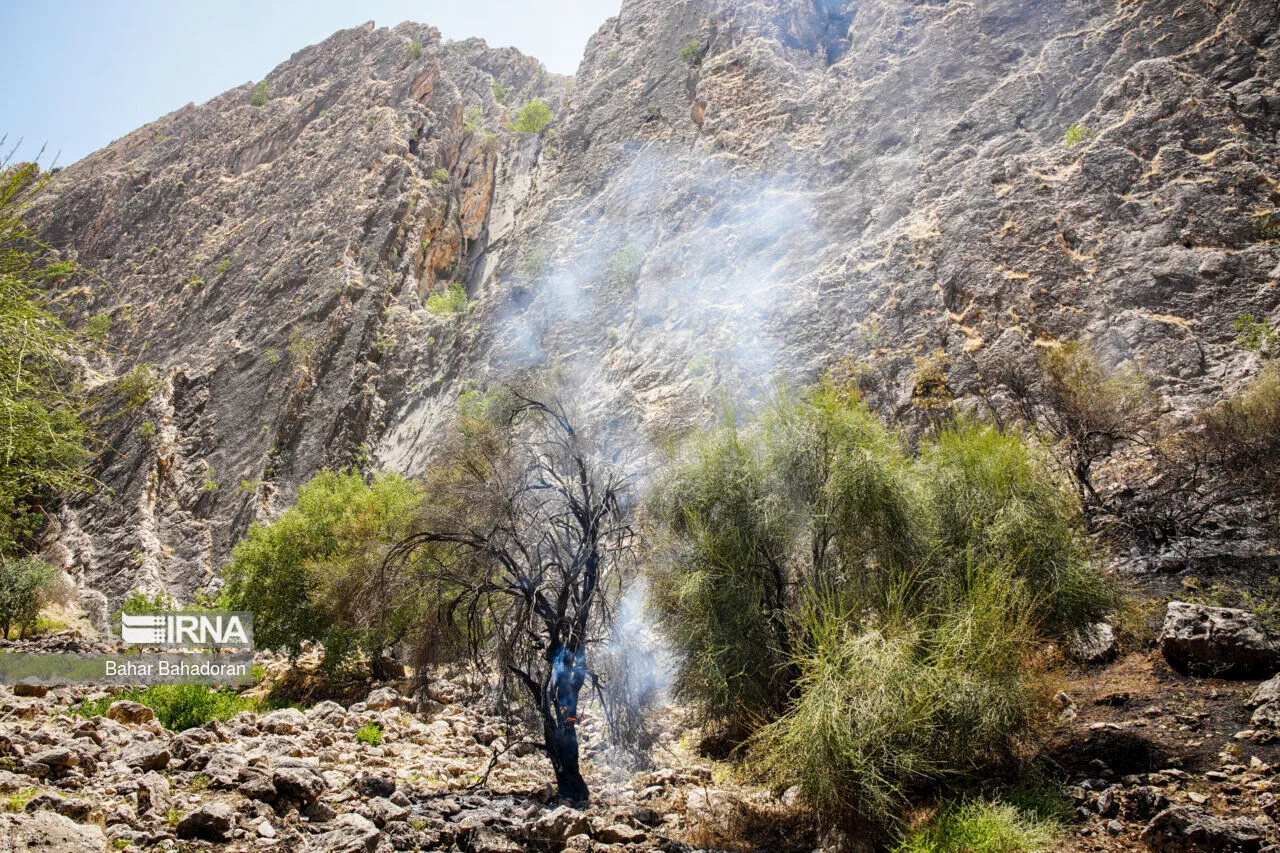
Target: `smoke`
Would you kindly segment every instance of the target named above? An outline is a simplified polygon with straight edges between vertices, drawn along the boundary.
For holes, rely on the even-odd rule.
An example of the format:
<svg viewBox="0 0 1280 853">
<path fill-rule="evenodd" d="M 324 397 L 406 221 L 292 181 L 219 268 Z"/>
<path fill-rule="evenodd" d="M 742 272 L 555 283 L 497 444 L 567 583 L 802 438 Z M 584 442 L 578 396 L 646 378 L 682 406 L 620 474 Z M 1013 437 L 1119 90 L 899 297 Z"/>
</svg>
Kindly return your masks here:
<svg viewBox="0 0 1280 853">
<path fill-rule="evenodd" d="M 647 585 L 642 577 L 633 580 L 620 602 L 611 633 L 599 656 L 605 706 L 611 743 L 614 748 L 608 758 L 616 768 L 627 770 L 649 765 L 651 752 L 657 740 L 654 713 L 669 700 L 675 664 L 674 656 L 653 623 L 649 606 Z"/>
</svg>

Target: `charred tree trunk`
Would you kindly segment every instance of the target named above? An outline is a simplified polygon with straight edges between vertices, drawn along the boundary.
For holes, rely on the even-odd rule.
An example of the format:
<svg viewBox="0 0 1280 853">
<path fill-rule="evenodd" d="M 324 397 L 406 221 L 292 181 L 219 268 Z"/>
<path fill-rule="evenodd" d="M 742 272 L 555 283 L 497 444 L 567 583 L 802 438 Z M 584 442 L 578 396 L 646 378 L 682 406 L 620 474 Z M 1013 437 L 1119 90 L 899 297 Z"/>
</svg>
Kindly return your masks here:
<svg viewBox="0 0 1280 853">
<path fill-rule="evenodd" d="M 589 790 L 580 772 L 577 730 L 579 694 L 586 677 L 585 656 L 581 647 L 575 653 L 560 645 L 549 650 L 550 669 L 543 702 L 543 717 L 546 752 L 555 772 L 559 797 L 572 802 L 586 802 L 589 798 Z"/>
</svg>

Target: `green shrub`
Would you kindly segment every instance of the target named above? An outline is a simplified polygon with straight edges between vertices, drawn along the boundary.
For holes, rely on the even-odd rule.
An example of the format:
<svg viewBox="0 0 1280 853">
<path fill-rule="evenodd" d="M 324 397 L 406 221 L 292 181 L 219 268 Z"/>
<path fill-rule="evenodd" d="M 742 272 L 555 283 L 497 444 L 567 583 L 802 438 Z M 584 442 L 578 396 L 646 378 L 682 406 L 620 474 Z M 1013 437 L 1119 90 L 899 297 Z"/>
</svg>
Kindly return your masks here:
<svg viewBox="0 0 1280 853">
<path fill-rule="evenodd" d="M 681 61 L 690 65 L 696 65 L 700 63 L 706 53 L 707 47 L 699 40 L 695 39 L 687 42 L 683 47 L 679 55 Z"/>
<path fill-rule="evenodd" d="M 940 430 L 921 445 L 917 476 L 923 487 L 924 507 L 935 552 L 934 568 L 952 582 L 974 564 L 1005 566 L 1015 577 L 1026 580 L 1037 593 L 1036 620 L 1046 632 L 1060 636 L 1104 617 L 1119 603 L 1115 591 L 1101 576 L 1081 526 L 1078 500 L 1053 474 L 1051 460 L 1038 445 L 988 426 L 962 420 Z"/>
<path fill-rule="evenodd" d="M 431 175 L 432 181 L 438 185 L 447 185 L 450 181 L 450 174 L 448 170 L 444 168 L 436 168 Z"/>
<path fill-rule="evenodd" d="M 435 291 L 429 294 L 425 302 L 425 307 L 429 313 L 439 316 L 460 314 L 466 312 L 470 306 L 470 301 L 467 296 L 465 288 L 460 282 L 455 282 L 445 291 Z"/>
<path fill-rule="evenodd" d="M 100 346 L 106 343 L 112 323 L 110 314 L 97 314 L 89 319 L 86 323 L 84 332 L 86 337 L 93 343 Z"/>
<path fill-rule="evenodd" d="M 553 119 L 553 114 L 549 106 L 543 101 L 539 99 L 533 99 L 523 106 L 516 121 L 511 127 L 516 133 L 527 134 L 540 134 Z"/>
<path fill-rule="evenodd" d="M 619 250 L 609 257 L 606 267 L 606 278 L 615 289 L 628 289 L 634 287 L 639 278 L 645 255 L 638 249 L 630 246 Z"/>
<path fill-rule="evenodd" d="M 1234 327 L 1238 334 L 1236 340 L 1239 345 L 1250 351 L 1267 351 L 1275 349 L 1280 342 L 1280 331 L 1274 330 L 1268 318 L 1257 319 L 1253 314 L 1242 314 L 1235 320 Z"/>
<path fill-rule="evenodd" d="M 551 262 L 549 254 L 545 249 L 533 248 L 523 254 L 517 266 L 517 273 L 520 278 L 527 281 L 535 281 L 541 279 L 549 273 L 551 268 Z"/>
<path fill-rule="evenodd" d="M 1073 124 L 1068 127 L 1064 134 L 1064 146 L 1071 148 L 1087 141 L 1095 136 L 1095 132 L 1086 127 Z"/>
<path fill-rule="evenodd" d="M 324 470 L 299 490 L 296 504 L 270 524 L 255 524 L 234 550 L 224 575 L 228 583 L 219 604 L 229 609 L 255 612 L 255 641 L 265 649 L 286 649 L 296 655 L 303 641 L 316 640 L 326 644 L 325 666 L 338 667 L 352 653 L 363 651 L 376 659 L 384 649 L 400 640 L 418 609 L 422 591 L 407 578 L 382 571 L 382 560 L 391 544 L 398 541 L 420 500 L 420 489 L 396 474 L 378 474 L 369 483 L 355 471 L 343 473 Z"/>
<path fill-rule="evenodd" d="M 72 707 L 72 712 L 83 717 L 103 716 L 113 702 L 124 700 L 133 701 L 151 708 L 163 726 L 175 732 L 202 726 L 213 719 L 224 720 L 244 711 L 259 711 L 259 706 L 255 701 L 230 690 L 218 690 L 201 684 L 179 684 L 175 685 L 154 685 L 145 689 L 133 688 L 96 700 L 83 702 Z"/>
<path fill-rule="evenodd" d="M 1023 853 L 1047 849 L 1052 846 L 1064 831 L 1062 824 L 1036 816 L 1008 803 L 986 800 L 974 800 L 944 807 L 926 826 L 911 832 L 894 848 L 894 853 Z"/>
<path fill-rule="evenodd" d="M 29 632 L 45 606 L 65 599 L 68 593 L 57 572 L 46 563 L 33 557 L 12 558 L 0 556 L 0 638 L 7 638 L 12 627 L 16 627 L 24 637 Z"/>
<path fill-rule="evenodd" d="M 679 659 L 675 692 L 733 737 L 747 737 L 754 765 L 779 789 L 797 785 L 823 822 L 883 836 L 892 831 L 911 798 L 935 792 L 944 781 L 980 774 L 1010 763 L 1044 714 L 1046 691 L 1036 662 L 1053 636 L 1106 614 L 1117 599 L 1084 541 L 1078 502 L 1051 469 L 1044 451 L 1021 436 L 962 420 L 934 431 L 913 454 L 845 385 L 830 380 L 799 396 L 779 390 L 765 410 L 743 427 L 726 415 L 716 427 L 695 434 L 676 453 L 652 488 L 651 511 L 659 526 L 650 583 L 659 619 Z"/>
<path fill-rule="evenodd" d="M 261 81 L 255 87 L 253 91 L 249 102 L 251 106 L 260 107 L 268 103 L 270 99 L 269 89 L 266 81 Z"/>
<path fill-rule="evenodd" d="M 372 722 L 368 722 L 357 731 L 356 738 L 359 742 L 372 746 L 377 746 L 381 744 L 383 735 L 383 730 L 379 724 Z"/>
<path fill-rule="evenodd" d="M 406 50 L 406 58 L 411 61 L 416 60 L 422 55 L 423 50 L 423 46 L 420 41 L 414 40 L 407 45 Z"/>
<path fill-rule="evenodd" d="M 504 103 L 509 94 L 508 87 L 496 80 L 493 85 L 493 93 L 495 100 L 499 103 Z"/>
</svg>

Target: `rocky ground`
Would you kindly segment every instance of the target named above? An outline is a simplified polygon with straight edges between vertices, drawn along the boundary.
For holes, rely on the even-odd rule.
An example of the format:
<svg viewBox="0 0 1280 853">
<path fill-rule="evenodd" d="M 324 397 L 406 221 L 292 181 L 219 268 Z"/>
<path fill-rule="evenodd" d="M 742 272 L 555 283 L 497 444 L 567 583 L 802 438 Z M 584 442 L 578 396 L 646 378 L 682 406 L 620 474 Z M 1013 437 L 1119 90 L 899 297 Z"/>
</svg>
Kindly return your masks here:
<svg viewBox="0 0 1280 853">
<path fill-rule="evenodd" d="M 368 686 L 362 701 L 249 713 L 181 732 L 166 731 L 149 708 L 127 700 L 115 701 L 105 716 L 86 718 L 70 713 L 74 703 L 104 695 L 94 687 L 0 687 L 0 851 L 101 851 L 105 849 L 346 851 L 451 850 L 479 853 L 526 850 L 813 850 L 824 845 L 794 791 L 777 794 L 740 782 L 730 764 L 698 754 L 699 737 L 678 708 L 663 709 L 661 733 L 647 769 L 621 768 L 612 761 L 599 715 L 588 714 L 583 725 L 584 765 L 594 793 L 590 805 L 578 808 L 556 802 L 546 761 L 529 743 L 508 742 L 506 724 L 490 712 L 473 674 L 442 669 L 427 690 L 408 697 L 404 682 Z M 1168 663 L 1193 672 L 1197 662 L 1224 672 L 1225 665 L 1276 654 L 1278 647 L 1242 612 L 1188 606 L 1153 645 L 1064 675 L 1038 763 L 1061 781 L 1076 812 L 1059 849 L 1081 851 L 1149 849 L 1155 851 L 1262 850 L 1280 838 L 1274 818 L 1280 810 L 1280 682 L 1186 676 Z M 265 678 L 256 693 L 295 669 L 283 659 L 264 659 Z M 76 635 L 61 635 L 27 644 L 65 650 L 84 645 Z M 381 744 L 363 742 L 356 734 L 370 722 L 382 727 Z"/>
</svg>

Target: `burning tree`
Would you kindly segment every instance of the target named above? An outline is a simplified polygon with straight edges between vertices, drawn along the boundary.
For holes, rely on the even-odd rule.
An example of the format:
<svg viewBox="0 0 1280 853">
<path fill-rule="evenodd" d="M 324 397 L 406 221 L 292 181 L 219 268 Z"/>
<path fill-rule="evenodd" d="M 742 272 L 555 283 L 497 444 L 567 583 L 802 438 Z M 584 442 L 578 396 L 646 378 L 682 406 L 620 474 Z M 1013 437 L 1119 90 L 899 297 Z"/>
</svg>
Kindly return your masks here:
<svg viewBox="0 0 1280 853">
<path fill-rule="evenodd" d="M 595 679 L 588 659 L 590 647 L 603 641 L 620 582 L 620 563 L 632 546 L 627 478 L 592 439 L 580 431 L 563 400 L 553 393 L 529 393 L 508 389 L 497 393 L 464 395 L 456 432 L 432 467 L 426 501 L 412 533 L 396 545 L 388 559 L 389 564 L 413 562 L 423 581 L 435 587 L 442 612 L 432 618 L 461 626 L 477 656 L 488 652 L 498 663 L 507 696 L 524 697 L 540 719 L 544 749 L 554 769 L 561 798 L 584 801 L 590 793 L 580 771 L 577 732 L 579 695 L 588 678 Z"/>
</svg>

